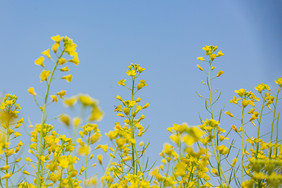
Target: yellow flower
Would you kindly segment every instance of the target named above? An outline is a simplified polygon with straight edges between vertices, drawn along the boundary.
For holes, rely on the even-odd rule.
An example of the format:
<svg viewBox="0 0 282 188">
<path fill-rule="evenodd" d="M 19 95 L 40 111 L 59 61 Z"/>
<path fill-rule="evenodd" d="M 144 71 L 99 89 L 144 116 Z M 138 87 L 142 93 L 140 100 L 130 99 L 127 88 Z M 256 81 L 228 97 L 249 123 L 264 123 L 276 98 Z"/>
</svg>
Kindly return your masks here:
<svg viewBox="0 0 282 188">
<path fill-rule="evenodd" d="M 64 37 L 60 37 L 60 35 L 57 35 L 50 38 L 57 43 L 60 43 L 61 39 L 65 38 Z"/>
<path fill-rule="evenodd" d="M 218 134 L 218 135 L 220 139 L 220 141 L 226 140 L 230 140 L 229 139 L 228 137 L 221 136 L 223 135 Z"/>
<path fill-rule="evenodd" d="M 216 58 L 216 55 L 215 54 L 211 54 L 210 57 L 212 61 Z"/>
<path fill-rule="evenodd" d="M 78 154 L 81 155 L 85 155 L 85 156 L 89 154 L 90 152 L 90 147 L 87 145 L 83 146 L 80 146 L 78 149 Z"/>
<path fill-rule="evenodd" d="M 267 85 L 263 83 L 260 84 L 256 87 L 255 88 L 260 94 L 263 90 L 267 89 L 266 90 L 270 91 L 270 87 Z"/>
<path fill-rule="evenodd" d="M 125 83 L 126 79 L 122 79 L 118 82 L 118 86 L 119 85 L 125 86 Z"/>
<path fill-rule="evenodd" d="M 141 73 L 146 69 L 139 66 L 137 69 L 137 72 Z"/>
<path fill-rule="evenodd" d="M 275 83 L 279 85 L 279 87 L 282 87 L 282 77 L 277 80 L 275 80 Z"/>
<path fill-rule="evenodd" d="M 52 95 L 50 96 L 52 100 L 52 102 L 58 102 L 58 99 L 56 95 Z"/>
<path fill-rule="evenodd" d="M 128 76 L 135 76 L 136 75 L 136 71 L 134 70 L 127 70 L 127 72 L 126 72 Z"/>
<path fill-rule="evenodd" d="M 107 152 L 108 149 L 108 145 L 107 144 L 105 145 L 98 145 L 95 149 L 95 150 L 100 148 L 105 152 Z"/>
<path fill-rule="evenodd" d="M 23 174 L 30 175 L 30 173 L 25 170 L 24 169 Z"/>
<path fill-rule="evenodd" d="M 62 114 L 60 117 L 60 121 L 66 125 L 67 126 L 71 125 L 70 124 L 70 117 L 68 115 Z"/>
<path fill-rule="evenodd" d="M 28 89 L 28 93 L 34 96 L 36 96 L 37 95 L 33 87 L 31 87 Z"/>
<path fill-rule="evenodd" d="M 210 171 L 217 176 L 218 176 L 218 172 L 216 168 L 214 168 Z"/>
<path fill-rule="evenodd" d="M 140 148 L 141 147 L 145 144 L 144 143 L 142 140 L 139 144 Z"/>
<path fill-rule="evenodd" d="M 61 79 L 65 79 L 67 82 L 71 82 L 72 78 L 72 77 L 71 73 L 70 75 L 68 75 L 61 77 Z"/>
<path fill-rule="evenodd" d="M 87 106 L 96 105 L 96 101 L 88 95 L 83 94 L 79 94 L 78 99 L 81 103 L 83 106 Z"/>
<path fill-rule="evenodd" d="M 43 63 L 44 59 L 43 55 L 42 57 L 41 55 L 39 58 L 35 60 L 35 64 L 40 66 L 45 67 Z"/>
<path fill-rule="evenodd" d="M 75 55 L 73 59 L 69 60 L 69 62 L 71 62 L 75 64 L 76 65 L 80 64 L 79 63 L 79 59 L 77 55 Z"/>
<path fill-rule="evenodd" d="M 144 109 L 145 109 L 151 105 L 148 103 L 147 103 L 141 108 Z"/>
<path fill-rule="evenodd" d="M 85 185 L 88 187 L 92 186 L 90 187 L 92 187 L 96 185 L 97 185 L 98 181 L 96 177 L 90 177 L 92 178 L 87 178 L 85 181 Z"/>
<path fill-rule="evenodd" d="M 136 121 L 139 122 L 145 118 L 144 114 L 143 116 L 142 114 L 139 119 Z"/>
<path fill-rule="evenodd" d="M 238 89 L 240 90 L 235 90 L 235 94 L 236 93 L 241 97 L 246 94 L 246 89 Z"/>
<path fill-rule="evenodd" d="M 223 56 L 224 56 L 224 55 L 221 50 L 220 50 L 216 56 L 218 57 Z"/>
<path fill-rule="evenodd" d="M 15 138 L 22 135 L 20 132 L 15 132 L 14 134 Z"/>
<path fill-rule="evenodd" d="M 197 59 L 203 61 L 204 61 L 206 60 L 202 57 L 198 57 Z"/>
<path fill-rule="evenodd" d="M 82 120 L 78 117 L 75 117 L 73 120 L 73 124 L 76 128 L 77 127 L 80 125 L 81 121 Z"/>
<path fill-rule="evenodd" d="M 7 170 L 11 167 L 8 165 L 6 165 L 0 168 L 2 170 Z"/>
<path fill-rule="evenodd" d="M 74 105 L 77 101 L 77 97 L 70 97 L 72 98 L 64 99 L 64 101 L 63 101 L 65 105 L 69 107 L 73 107 Z"/>
<path fill-rule="evenodd" d="M 140 81 L 137 85 L 137 90 L 139 90 L 143 88 L 145 86 L 147 86 L 146 82 L 144 80 L 140 80 Z"/>
<path fill-rule="evenodd" d="M 227 111 L 224 113 L 230 116 L 230 117 L 234 117 L 234 116 L 231 112 Z"/>
<path fill-rule="evenodd" d="M 210 55 L 212 52 L 212 50 L 213 46 L 207 46 L 202 48 L 205 52 L 206 50 L 206 55 Z"/>
<path fill-rule="evenodd" d="M 103 156 L 99 154 L 97 157 L 98 160 L 100 165 L 102 165 Z"/>
<path fill-rule="evenodd" d="M 233 99 L 230 100 L 230 103 L 238 104 L 238 101 L 242 99 L 240 98 L 237 99 L 236 95 L 235 97 L 234 95 Z"/>
<path fill-rule="evenodd" d="M 31 162 L 33 161 L 28 157 L 26 157 L 26 161 Z"/>
<path fill-rule="evenodd" d="M 58 60 L 58 64 L 61 65 L 65 64 L 67 61 L 67 60 L 63 58 L 59 58 Z"/>
<path fill-rule="evenodd" d="M 118 95 L 116 97 L 117 100 L 123 101 L 121 97 Z"/>
<path fill-rule="evenodd" d="M 260 112 L 253 112 L 253 113 L 249 121 L 254 121 L 252 120 L 258 119 L 259 113 Z"/>
<path fill-rule="evenodd" d="M 52 52 L 53 50 L 55 54 L 56 53 L 58 48 L 59 48 L 59 43 L 56 43 L 52 45 Z"/>
<path fill-rule="evenodd" d="M 50 72 L 49 70 L 43 70 L 40 75 L 40 77 L 41 81 L 40 79 L 41 83 L 43 81 L 47 81 L 48 76 L 49 78 Z"/>
<path fill-rule="evenodd" d="M 203 68 L 199 65 L 197 63 L 197 68 L 198 66 L 199 70 L 203 71 Z"/>
<path fill-rule="evenodd" d="M 93 105 L 91 111 L 91 113 L 88 119 L 88 121 L 100 121 L 103 117 L 103 113 L 99 108 L 97 105 Z"/>
<path fill-rule="evenodd" d="M 51 58 L 50 54 L 50 50 L 48 49 L 44 51 L 41 53 L 50 59 Z"/>
<path fill-rule="evenodd" d="M 65 72 L 69 71 L 69 70 L 68 66 L 61 68 L 60 71 Z"/>
<path fill-rule="evenodd" d="M 72 39 L 71 39 L 66 36 L 65 36 L 63 40 L 64 41 L 65 51 L 66 53 L 72 56 L 73 56 L 77 53 L 75 52 L 77 45 L 74 43 L 73 43 Z"/>
<path fill-rule="evenodd" d="M 129 108 L 123 108 L 123 112 L 127 115 L 129 114 L 130 110 Z"/>
<path fill-rule="evenodd" d="M 217 146 L 217 151 L 218 149 L 219 153 L 224 155 L 228 153 L 229 153 L 229 149 L 225 146 L 223 145 L 219 145 L 221 146 Z"/>
<path fill-rule="evenodd" d="M 232 167 L 235 166 L 236 162 L 237 164 L 237 158 L 234 158 L 232 162 L 232 166 L 231 164 Z"/>
<path fill-rule="evenodd" d="M 91 134 L 90 140 L 91 144 L 94 144 L 95 143 L 100 139 L 101 135 L 100 133 L 96 133 L 92 135 Z"/>
<path fill-rule="evenodd" d="M 254 102 L 250 100 L 246 100 L 244 99 L 241 103 L 244 108 L 248 106 L 248 105 L 255 106 Z"/>
<path fill-rule="evenodd" d="M 5 174 L 5 175 L 0 178 L 2 179 L 7 179 L 11 177 L 11 175 L 12 174 L 9 173 Z"/>
<path fill-rule="evenodd" d="M 221 69 L 216 76 L 217 77 L 221 76 L 223 73 L 223 71 Z"/>
<path fill-rule="evenodd" d="M 121 117 L 125 117 L 124 114 L 120 113 L 118 113 L 117 116 Z"/>
<path fill-rule="evenodd" d="M 64 98 L 62 97 L 66 95 L 66 91 L 64 90 L 62 90 L 56 94 L 59 96 L 61 97 L 59 98 Z"/>
</svg>

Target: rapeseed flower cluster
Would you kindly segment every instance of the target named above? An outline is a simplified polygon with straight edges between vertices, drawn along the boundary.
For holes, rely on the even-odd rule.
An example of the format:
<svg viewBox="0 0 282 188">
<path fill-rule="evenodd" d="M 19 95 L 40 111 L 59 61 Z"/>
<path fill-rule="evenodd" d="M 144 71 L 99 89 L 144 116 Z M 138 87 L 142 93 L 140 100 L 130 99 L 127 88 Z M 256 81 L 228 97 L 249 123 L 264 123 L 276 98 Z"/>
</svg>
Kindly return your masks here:
<svg viewBox="0 0 282 188">
<path fill-rule="evenodd" d="M 10 182 L 10 178 L 16 177 L 20 170 L 13 170 L 19 166 L 23 166 L 19 162 L 21 161 L 21 157 L 17 157 L 22 148 L 23 143 L 20 139 L 18 142 L 18 138 L 22 135 L 18 130 L 22 126 L 24 122 L 23 118 L 18 119 L 19 110 L 22 108 L 16 103 L 18 98 L 12 94 L 7 94 L 1 103 L 0 108 L 0 147 L 0 159 L 4 161 L 4 166 L 2 163 L 0 169 L 1 176 L 1 180 L 0 182 L 1 186 L 5 186 L 8 187 Z"/>
<path fill-rule="evenodd" d="M 199 146 L 195 150 L 195 145 L 203 143 L 203 136 L 205 133 L 195 126 L 194 127 L 190 127 L 185 123 L 179 125 L 175 124 L 167 129 L 171 134 L 170 138 L 173 144 L 165 143 L 163 147 L 163 151 L 159 154 L 162 158 L 162 164 L 158 167 L 152 170 L 151 174 L 155 179 L 154 183 L 156 184 L 156 187 L 200 187 L 200 181 L 204 183 L 201 187 L 210 187 L 213 185 L 209 183 L 210 177 L 207 173 L 209 172 L 208 168 L 210 153 L 205 147 Z"/>
<path fill-rule="evenodd" d="M 115 125 L 114 130 L 110 131 L 106 134 L 112 143 L 113 147 L 109 155 L 110 156 L 110 160 L 106 168 L 105 175 L 101 178 L 102 188 L 105 184 L 108 187 L 149 187 L 150 183 L 146 177 L 148 166 L 143 164 L 141 158 L 144 158 L 145 152 L 149 144 L 144 144 L 142 141 L 138 146 L 137 142 L 142 136 L 146 132 L 147 128 L 145 129 L 142 123 L 145 117 L 141 112 L 144 108 L 145 109 L 151 105 L 148 103 L 141 105 L 141 98 L 136 96 L 137 92 L 147 85 L 146 80 L 141 80 L 137 81 L 138 78 L 145 69 L 138 64 L 131 63 L 128 67 L 126 73 L 130 78 L 131 86 L 127 86 L 126 81 L 128 79 L 121 79 L 117 84 L 128 89 L 132 98 L 126 100 L 119 95 L 115 98 L 121 103 L 115 109 L 118 117 L 122 118 L 122 122 L 116 122 Z"/>
</svg>

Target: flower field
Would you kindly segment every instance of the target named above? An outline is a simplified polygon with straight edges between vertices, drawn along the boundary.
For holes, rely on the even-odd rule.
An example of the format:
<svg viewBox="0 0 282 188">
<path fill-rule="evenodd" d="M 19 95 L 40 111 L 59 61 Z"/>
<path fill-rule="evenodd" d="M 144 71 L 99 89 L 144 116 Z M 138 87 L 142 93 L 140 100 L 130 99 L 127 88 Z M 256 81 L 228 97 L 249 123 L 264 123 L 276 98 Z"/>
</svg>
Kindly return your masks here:
<svg viewBox="0 0 282 188">
<path fill-rule="evenodd" d="M 282 187 L 282 149 L 279 131 L 279 120 L 280 114 L 277 108 L 280 104 L 282 84 L 282 77 L 273 81 L 274 88 L 264 83 L 258 83 L 251 92 L 243 88 L 235 88 L 234 96 L 230 96 L 230 102 L 235 109 L 226 109 L 215 105 L 221 98 L 221 90 L 214 87 L 213 82 L 221 77 L 225 73 L 216 62 L 220 58 L 224 58 L 224 49 L 220 49 L 216 46 L 206 46 L 198 50 L 203 53 L 202 57 L 195 57 L 196 65 L 203 76 L 202 87 L 206 88 L 205 93 L 196 92 L 202 102 L 202 108 L 205 114 L 199 114 L 199 125 L 191 126 L 186 123 L 174 124 L 166 128 L 170 135 L 159 154 L 157 161 L 151 163 L 148 159 L 152 156 L 146 151 L 150 146 L 150 141 L 142 141 L 142 137 L 151 130 L 144 120 L 148 118 L 155 118 L 142 114 L 150 107 L 150 103 L 143 99 L 139 92 L 149 86 L 142 74 L 147 69 L 136 63 L 130 63 L 128 67 L 124 67 L 124 72 L 117 83 L 121 90 L 127 91 L 129 98 L 117 94 L 114 110 L 119 121 L 114 122 L 111 130 L 105 133 L 99 130 L 99 122 L 103 120 L 104 113 L 95 99 L 86 94 L 68 95 L 66 90 L 55 90 L 53 86 L 57 84 L 55 76 L 68 82 L 72 81 L 73 77 L 69 68 L 70 64 L 79 66 L 79 55 L 76 51 L 77 46 L 70 37 L 57 35 L 50 38 L 54 44 L 35 58 L 34 64 L 42 69 L 39 75 L 40 83 L 45 86 L 43 91 L 33 87 L 26 88 L 41 114 L 41 121 L 34 125 L 31 124 L 29 118 L 21 117 L 21 106 L 18 102 L 18 97 L 11 93 L 2 96 L 0 106 L 0 153 L 1 187 L 39 188 L 56 187 L 76 188 L 81 187 L 139 188 L 176 187 L 184 188 L 195 187 L 258 187 Z M 65 113 L 50 118 L 47 108 L 51 105 L 62 105 L 78 113 L 73 117 Z M 66 135 L 64 131 L 54 130 L 55 124 L 50 124 L 50 119 L 55 119 L 72 130 L 72 135 Z M 234 123 L 229 127 L 221 125 L 222 119 L 228 119 Z M 102 143 L 101 138 L 104 134 L 107 138 L 109 143 Z M 245 129 L 247 126 L 256 136 L 252 137 Z M 260 130 L 267 124 L 269 132 L 265 133 Z M 96 168 L 102 168 L 104 173 L 97 173 Z M 28 135 L 28 140 L 24 139 L 24 135 Z M 64 84 L 59 86 L 64 89 Z M 27 129 L 32 131 L 23 131 Z"/>
</svg>

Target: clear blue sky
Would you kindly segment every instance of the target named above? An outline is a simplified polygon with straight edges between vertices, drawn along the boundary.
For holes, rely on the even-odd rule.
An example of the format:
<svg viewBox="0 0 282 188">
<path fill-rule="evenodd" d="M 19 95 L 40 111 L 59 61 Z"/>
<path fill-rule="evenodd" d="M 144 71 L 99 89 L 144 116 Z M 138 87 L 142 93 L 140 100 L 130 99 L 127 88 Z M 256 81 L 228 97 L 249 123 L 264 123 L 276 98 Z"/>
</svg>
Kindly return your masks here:
<svg viewBox="0 0 282 188">
<path fill-rule="evenodd" d="M 1 55 L 0 70 L 0 93 L 13 93 L 19 97 L 19 102 L 23 109 L 20 115 L 25 118 L 30 117 L 33 124 L 40 122 L 40 115 L 32 98 L 26 91 L 31 85 L 38 91 L 42 86 L 39 79 L 41 69 L 33 63 L 43 50 L 51 47 L 52 43 L 50 37 L 58 34 L 70 36 L 78 46 L 77 49 L 80 60 L 80 66 L 72 66 L 73 81 L 69 83 L 56 80 L 52 91 L 55 92 L 60 89 L 68 90 L 67 97 L 80 93 L 86 93 L 99 100 L 100 106 L 105 113 L 105 118 L 98 124 L 103 133 L 113 129 L 113 122 L 120 120 L 114 113 L 114 106 L 120 103 L 114 99 L 117 94 L 126 96 L 125 89 L 117 85 L 117 81 L 127 77 L 125 73 L 128 65 L 132 62 L 140 64 L 147 70 L 141 75 L 143 79 L 147 81 L 148 86 L 141 91 L 140 95 L 144 102 L 150 102 L 151 107 L 146 110 L 144 124 L 150 127 L 143 140 L 151 140 L 149 151 L 153 159 L 158 159 L 158 154 L 162 148 L 163 143 L 169 141 L 169 134 L 165 129 L 175 123 L 186 122 L 191 125 L 199 125 L 198 112 L 204 113 L 204 101 L 198 98 L 194 91 L 204 91 L 200 79 L 205 79 L 205 75 L 197 69 L 196 64 L 200 62 L 196 58 L 204 54 L 202 47 L 206 45 L 216 45 L 226 55 L 215 62 L 216 66 L 225 73 L 214 83 L 223 93 L 219 107 L 226 103 L 226 109 L 232 111 L 233 106 L 229 104 L 229 100 L 233 97 L 235 89 L 245 88 L 249 90 L 258 84 L 262 82 L 275 86 L 273 81 L 282 76 L 282 55 L 281 51 L 282 37 L 282 1 L 245 0 L 231 1 L 187 1 L 183 0 L 175 1 L 165 0 L 159 1 L 137 0 L 111 1 L 5 1 L 1 0 L 0 5 L 0 51 Z M 51 105 L 49 112 L 50 116 L 58 115 L 64 111 L 62 103 Z M 227 129 L 232 123 L 229 118 L 225 116 L 223 128 Z M 62 124 L 52 121 L 57 130 L 66 131 Z M 103 143 L 108 142 L 104 135 Z M 262 129 L 268 130 L 269 126 Z"/>
</svg>

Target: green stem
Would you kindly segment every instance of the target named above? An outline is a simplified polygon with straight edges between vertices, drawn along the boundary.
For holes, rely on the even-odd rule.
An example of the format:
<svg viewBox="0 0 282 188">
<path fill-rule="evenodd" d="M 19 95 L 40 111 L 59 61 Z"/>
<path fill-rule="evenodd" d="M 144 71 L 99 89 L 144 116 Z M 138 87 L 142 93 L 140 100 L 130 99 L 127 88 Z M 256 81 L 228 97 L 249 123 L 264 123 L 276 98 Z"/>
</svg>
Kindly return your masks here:
<svg viewBox="0 0 282 188">
<path fill-rule="evenodd" d="M 131 107 L 131 113 L 130 118 L 131 116 L 130 120 L 131 118 L 130 122 L 131 134 L 132 139 L 134 139 L 134 127 L 133 123 L 134 125 L 133 118 L 134 120 L 133 113 L 133 107 Z M 136 174 L 135 169 L 135 152 L 134 148 L 135 144 L 132 144 L 132 157 L 131 161 L 133 170 L 133 174 Z M 132 90 L 131 97 L 132 102 L 134 98 L 134 87 L 135 79 L 136 78 L 132 77 L 132 87 L 131 92 Z"/>
<path fill-rule="evenodd" d="M 50 78 L 48 82 L 48 85 L 46 91 L 44 102 L 43 110 L 42 114 L 41 127 L 40 131 L 39 146 L 39 150 L 38 155 L 39 153 L 38 160 L 38 165 L 36 179 L 36 186 L 37 188 L 41 188 L 41 178 L 39 178 L 43 176 L 43 168 L 41 168 L 42 162 L 41 158 L 40 158 L 43 154 L 44 149 L 43 146 L 42 142 L 43 138 L 43 129 L 45 122 L 46 118 L 45 118 L 47 102 L 49 94 L 49 90 L 50 88 L 51 82 L 53 78 L 54 73 L 58 65 L 58 61 L 62 56 L 64 53 L 64 51 L 62 51 L 61 54 L 58 59 L 51 73 Z"/>
<path fill-rule="evenodd" d="M 270 143 L 272 144 L 273 130 L 275 120 L 276 112 L 278 97 L 278 95 L 280 91 L 280 89 L 279 87 L 276 95 L 276 96 L 274 108 L 273 117 L 271 131 Z M 272 146 L 270 146 L 269 151 L 269 158 L 271 158 L 272 148 Z"/>
<path fill-rule="evenodd" d="M 244 111 L 244 107 L 242 106 L 241 121 L 241 185 L 243 182 L 243 172 L 244 172 L 243 168 L 244 168 L 243 164 L 244 160 L 243 162 L 243 155 L 244 157 L 243 153 L 244 147 L 243 132 L 244 132 L 243 127 L 243 119 Z"/>
<path fill-rule="evenodd" d="M 219 157 L 218 151 L 215 148 L 213 141 L 212 140 L 212 145 L 214 154 L 216 158 L 217 163 L 219 171 L 220 179 L 221 183 L 221 187 L 223 184 L 222 177 L 222 175 L 225 181 L 228 186 L 229 187 L 230 187 L 229 183 L 224 173 L 224 172 L 221 167 Z M 214 118 L 213 111 L 213 107 L 211 95 L 212 95 L 211 92 L 211 64 L 212 62 L 210 58 L 209 62 L 209 66 L 208 79 L 209 97 L 210 107 L 211 111 L 211 115 L 212 119 Z M 213 139 L 216 145 L 217 148 L 217 141 L 215 136 L 214 139 Z M 215 128 L 214 131 L 214 136 L 216 135 L 215 132 Z"/>
<path fill-rule="evenodd" d="M 264 105 L 265 101 L 263 98 L 263 103 L 261 108 L 259 120 L 258 127 L 257 139 L 259 139 L 260 133 L 261 122 Z M 258 152 L 259 148 L 259 144 L 257 141 L 256 146 L 256 156 L 255 154 L 256 158 L 257 159 Z"/>
<path fill-rule="evenodd" d="M 212 99 L 211 96 L 211 60 L 209 60 L 209 65 L 208 80 L 209 94 L 210 107 L 211 111 L 211 115 L 212 119 L 214 118 L 213 113 Z"/>
<path fill-rule="evenodd" d="M 278 149 L 278 132 L 279 128 L 278 130 L 278 125 L 280 114 L 279 112 L 278 115 L 276 125 L 276 139 L 275 152 L 275 156 L 277 159 Z"/>
<path fill-rule="evenodd" d="M 6 143 L 9 143 L 9 134 L 10 136 L 9 131 L 9 123 L 8 121 L 7 129 L 5 130 L 7 130 L 6 135 L 7 133 L 6 138 L 7 136 L 6 140 Z M 6 165 L 8 165 L 9 164 L 8 159 L 8 155 L 6 155 Z M 9 186 L 8 182 L 8 178 L 6 178 L 6 188 L 8 188 L 8 184 Z M 7 169 L 6 172 L 6 174 L 8 174 L 8 170 L 10 169 Z"/>
<path fill-rule="evenodd" d="M 140 163 L 139 158 L 136 147 L 135 143 L 134 146 L 134 147 L 136 155 L 139 168 L 142 173 L 142 177 L 145 178 L 143 173 L 142 168 Z"/>
<path fill-rule="evenodd" d="M 86 184 L 87 174 L 87 168 L 88 158 L 88 154 L 87 152 L 85 163 L 85 167 L 84 182 L 84 187 L 86 188 Z M 87 145 L 89 148 L 90 136 L 91 138 L 91 133 L 89 132 L 87 141 Z"/>
</svg>

